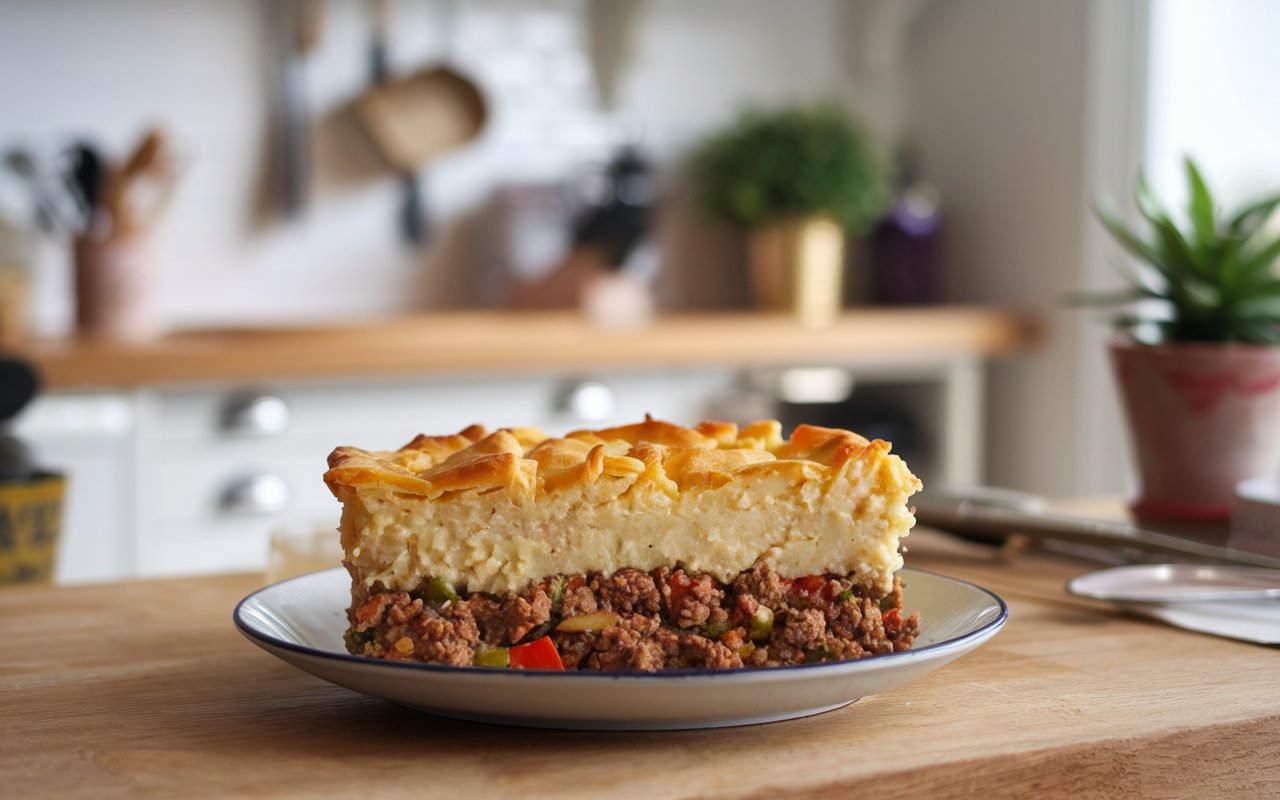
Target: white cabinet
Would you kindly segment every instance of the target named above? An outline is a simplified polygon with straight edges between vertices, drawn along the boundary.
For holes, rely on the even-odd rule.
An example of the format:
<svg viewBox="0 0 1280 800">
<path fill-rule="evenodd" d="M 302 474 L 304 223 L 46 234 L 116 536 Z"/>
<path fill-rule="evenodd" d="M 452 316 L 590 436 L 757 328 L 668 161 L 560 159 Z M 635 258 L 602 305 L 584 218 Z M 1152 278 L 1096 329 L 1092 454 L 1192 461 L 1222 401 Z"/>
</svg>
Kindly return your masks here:
<svg viewBox="0 0 1280 800">
<path fill-rule="evenodd" d="M 49 396 L 34 402 L 16 422 L 14 433 L 30 444 L 39 465 L 68 474 L 56 577 L 60 581 L 85 581 L 108 580 L 132 573 L 135 559 L 133 534 L 135 517 L 134 486 L 136 411 L 133 395 L 118 393 L 85 393 Z"/>
</svg>

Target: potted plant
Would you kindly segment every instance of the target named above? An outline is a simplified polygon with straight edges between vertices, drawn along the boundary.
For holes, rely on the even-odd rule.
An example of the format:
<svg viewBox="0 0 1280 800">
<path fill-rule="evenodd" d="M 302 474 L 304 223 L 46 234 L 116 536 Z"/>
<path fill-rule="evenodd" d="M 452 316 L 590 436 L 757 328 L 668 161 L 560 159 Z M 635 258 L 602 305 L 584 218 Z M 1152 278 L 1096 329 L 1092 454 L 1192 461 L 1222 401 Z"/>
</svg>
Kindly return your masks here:
<svg viewBox="0 0 1280 800">
<path fill-rule="evenodd" d="M 868 134 L 848 115 L 830 104 L 768 112 L 748 112 L 729 127 L 708 139 L 693 156 L 693 173 L 703 207 L 712 215 L 750 228 L 749 255 L 752 295 L 760 308 L 793 310 L 806 323 L 825 324 L 835 318 L 842 304 L 846 233 L 863 234 L 884 210 L 889 193 L 885 166 Z"/>
<path fill-rule="evenodd" d="M 1100 204 L 1096 209 L 1099 219 L 1118 243 L 1141 262 L 1138 266 L 1116 265 L 1129 286 L 1123 293 L 1086 296 L 1085 300 L 1124 307 L 1113 318 L 1118 330 L 1109 349 L 1121 394 L 1137 468 L 1138 490 L 1130 508 L 1141 518 L 1227 519 L 1236 483 L 1246 478 L 1276 475 L 1280 467 L 1280 282 L 1275 266 L 1280 253 L 1280 235 L 1265 225 L 1280 202 L 1280 194 L 1245 206 L 1230 215 L 1221 214 L 1196 164 L 1188 158 L 1185 165 L 1190 197 L 1185 219 L 1176 222 L 1139 177 L 1134 198 L 1145 222 L 1141 231 L 1126 226 L 1114 211 Z"/>
</svg>

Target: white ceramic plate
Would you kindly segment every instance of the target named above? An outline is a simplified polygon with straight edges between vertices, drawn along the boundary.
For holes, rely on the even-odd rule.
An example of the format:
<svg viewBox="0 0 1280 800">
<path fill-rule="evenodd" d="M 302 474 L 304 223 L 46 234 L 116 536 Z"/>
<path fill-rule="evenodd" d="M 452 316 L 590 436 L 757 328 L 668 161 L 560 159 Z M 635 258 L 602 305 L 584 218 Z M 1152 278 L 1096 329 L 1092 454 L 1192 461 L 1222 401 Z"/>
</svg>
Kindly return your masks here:
<svg viewBox="0 0 1280 800">
<path fill-rule="evenodd" d="M 520 726 L 612 730 L 655 730 L 743 725 L 795 718 L 839 708 L 863 696 L 892 689 L 941 666 L 988 641 L 1006 622 L 1007 606 L 996 594 L 972 584 L 920 570 L 903 569 L 905 609 L 920 612 L 921 628 L 911 651 L 849 661 L 727 671 L 687 670 L 655 674 L 521 671 L 394 662 L 349 655 L 343 644 L 350 580 L 345 570 L 338 568 L 294 578 L 265 588 L 243 599 L 234 612 L 235 625 L 253 643 L 304 671 L 353 690 L 442 716 Z"/>
<path fill-rule="evenodd" d="M 1075 576 L 1067 584 L 1067 590 L 1076 595 L 1094 599 L 1134 603 L 1199 603 L 1207 601 L 1280 599 L 1280 570 L 1266 568 L 1228 565 L 1176 564 L 1139 564 L 1102 569 Z"/>
<path fill-rule="evenodd" d="M 1142 564 L 1109 568 L 1081 574 L 1067 582 L 1067 591 L 1083 597 L 1110 601 L 1127 612 L 1160 620 L 1173 626 L 1202 633 L 1264 644 L 1280 644 L 1280 570 L 1243 566 L 1179 564 Z"/>
</svg>

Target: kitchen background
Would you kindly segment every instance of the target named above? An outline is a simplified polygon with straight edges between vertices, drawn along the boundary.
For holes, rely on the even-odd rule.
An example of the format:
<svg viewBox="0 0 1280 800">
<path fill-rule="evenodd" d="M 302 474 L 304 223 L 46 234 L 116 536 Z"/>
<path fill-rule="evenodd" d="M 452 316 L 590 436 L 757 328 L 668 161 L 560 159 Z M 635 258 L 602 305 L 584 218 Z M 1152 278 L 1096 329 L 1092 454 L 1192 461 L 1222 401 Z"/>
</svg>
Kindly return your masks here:
<svg viewBox="0 0 1280 800">
<path fill-rule="evenodd" d="M 1275 50 L 1265 38 L 1280 22 L 1280 7 L 1263 0 L 611 0 L 395 0 L 390 12 L 389 63 L 396 75 L 443 60 L 480 84 L 490 111 L 478 141 L 434 161 L 421 177 L 432 227 L 425 247 L 406 247 L 396 227 L 401 188 L 352 118 L 352 104 L 369 85 L 370 7 L 357 0 L 325 0 L 313 45 L 294 53 L 296 3 L 259 0 L 6 0 L 0 7 L 0 144 L 47 154 L 83 138 L 114 154 L 126 153 L 148 125 L 162 125 L 179 154 L 179 183 L 160 229 L 157 286 L 161 319 L 169 329 L 338 323 L 495 305 L 509 274 L 541 269 L 563 248 L 563 225 L 512 224 L 534 199 L 588 184 L 621 145 L 631 143 L 656 165 L 660 206 L 651 258 L 638 268 L 652 277 L 660 311 L 744 309 L 743 239 L 696 213 L 682 166 L 692 147 L 743 110 L 828 100 L 858 114 L 887 152 L 907 150 L 918 176 L 938 189 L 945 226 L 940 258 L 945 301 L 1036 312 L 1045 332 L 1033 346 L 986 369 L 981 481 L 1058 496 L 1120 494 L 1126 473 L 1123 437 L 1100 343 L 1107 333 L 1089 314 L 1063 306 L 1068 292 L 1113 284 L 1107 261 L 1117 256 L 1087 209 L 1095 194 L 1126 198 L 1142 164 L 1160 195 L 1179 198 L 1181 154 L 1193 153 L 1231 204 L 1280 181 L 1280 113 Z M 95 520 L 121 528 L 140 527 L 140 506 L 164 505 L 158 538 L 204 501 L 194 493 L 205 468 L 226 455 L 192 433 L 151 450 L 132 433 L 146 414 L 173 421 L 235 385 L 144 397 L 98 389 L 43 398 L 19 423 L 48 463 L 81 465 L 68 535 L 83 544 L 79 563 L 59 567 L 66 580 L 241 565 L 261 535 L 223 561 L 195 543 L 171 558 L 84 531 Z M 285 70 L 300 67 L 310 185 L 304 212 L 291 219 L 280 213 L 278 134 Z M 48 234 L 39 244 L 30 324 L 41 337 L 64 336 L 74 323 L 67 238 Z M 612 383 L 615 395 L 645 398 L 647 392 L 722 397 L 737 385 L 729 369 Z M 493 385 L 439 381 L 457 412 L 438 419 L 490 414 L 489 424 L 507 421 L 495 391 L 517 391 L 498 374 Z M 305 432 L 306 447 L 323 447 L 342 434 L 340 409 L 365 395 L 328 395 L 330 416 Z M 285 486 L 323 502 L 314 462 L 294 455 L 299 476 Z M 403 384 L 369 385 L 384 398 L 403 392 L 405 410 L 419 401 Z M 144 460 L 172 468 L 149 485 Z M 867 303 L 866 289 L 853 279 L 852 304 Z M 698 403 L 680 401 L 670 411 L 697 415 Z M 121 457 L 138 470 L 121 484 Z M 165 462 L 165 446 L 188 455 Z"/>
</svg>

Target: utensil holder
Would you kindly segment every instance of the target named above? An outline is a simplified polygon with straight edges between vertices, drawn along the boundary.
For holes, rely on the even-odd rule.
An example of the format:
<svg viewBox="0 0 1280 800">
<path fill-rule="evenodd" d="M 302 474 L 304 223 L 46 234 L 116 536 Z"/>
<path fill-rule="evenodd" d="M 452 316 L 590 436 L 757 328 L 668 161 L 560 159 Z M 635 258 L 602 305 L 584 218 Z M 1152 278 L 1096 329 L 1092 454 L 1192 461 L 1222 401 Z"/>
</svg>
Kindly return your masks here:
<svg viewBox="0 0 1280 800">
<path fill-rule="evenodd" d="M 28 314 L 30 291 L 30 277 L 25 270 L 5 267 L 0 264 L 0 348 L 13 348 L 21 344 L 26 338 L 28 329 Z"/>
<path fill-rule="evenodd" d="M 139 341 L 154 338 L 160 329 L 156 306 L 153 244 L 150 238 L 139 233 L 102 238 L 87 236 L 78 237 L 74 244 L 76 311 L 77 327 L 80 333 L 95 338 L 126 341 Z"/>
</svg>

